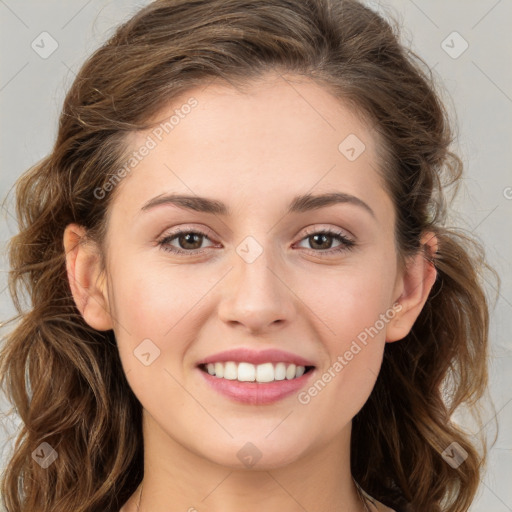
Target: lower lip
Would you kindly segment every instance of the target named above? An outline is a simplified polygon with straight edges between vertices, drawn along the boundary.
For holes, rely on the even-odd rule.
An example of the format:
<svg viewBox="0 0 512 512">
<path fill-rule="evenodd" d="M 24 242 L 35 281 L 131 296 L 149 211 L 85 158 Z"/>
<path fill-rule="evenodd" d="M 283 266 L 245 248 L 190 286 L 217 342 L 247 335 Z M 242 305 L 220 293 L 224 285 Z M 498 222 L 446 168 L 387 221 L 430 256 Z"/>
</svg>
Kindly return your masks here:
<svg viewBox="0 0 512 512">
<path fill-rule="evenodd" d="M 315 370 L 313 369 L 302 375 L 301 377 L 288 380 L 276 381 L 266 383 L 252 382 L 243 382 L 216 377 L 198 368 L 199 371 L 213 389 L 227 397 L 240 403 L 255 405 L 271 404 L 283 399 L 297 392 L 306 385 Z"/>
</svg>

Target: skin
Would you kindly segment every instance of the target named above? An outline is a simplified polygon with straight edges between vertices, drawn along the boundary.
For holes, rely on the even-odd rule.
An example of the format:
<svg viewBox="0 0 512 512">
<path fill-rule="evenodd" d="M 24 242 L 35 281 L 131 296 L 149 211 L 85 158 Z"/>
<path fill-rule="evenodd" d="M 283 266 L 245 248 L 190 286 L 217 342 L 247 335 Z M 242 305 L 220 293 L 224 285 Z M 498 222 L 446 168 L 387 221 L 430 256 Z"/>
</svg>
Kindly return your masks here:
<svg viewBox="0 0 512 512">
<path fill-rule="evenodd" d="M 66 227 L 64 240 L 69 281 L 76 302 L 86 322 L 97 330 L 114 329 L 127 380 L 143 407 L 145 470 L 141 511 L 162 512 L 195 510 L 222 511 L 364 511 L 350 475 L 350 442 L 352 419 L 368 399 L 379 372 L 386 342 L 398 342 L 410 331 L 426 300 L 437 274 L 421 254 L 411 259 L 407 271 L 399 271 L 393 235 L 395 219 L 393 205 L 378 176 L 377 136 L 353 111 L 318 85 L 304 78 L 269 74 L 243 93 L 219 81 L 191 91 L 160 112 L 156 119 L 168 119 L 175 108 L 193 96 L 199 103 L 119 184 L 110 212 L 106 245 L 107 272 L 101 272 L 98 247 L 92 242 L 77 244 L 86 231 L 74 223 Z M 314 360 L 319 379 L 365 328 L 371 326 L 397 302 L 402 307 L 369 342 L 308 404 L 300 404 L 295 394 L 270 405 L 239 404 L 209 388 L 195 366 L 200 359 L 232 347 L 279 348 Z M 233 212 L 228 216 L 192 211 L 165 204 L 141 213 L 142 205 L 156 196 L 170 191 L 222 200 Z M 375 217 L 356 204 L 340 203 L 304 213 L 285 214 L 288 204 L 297 194 L 340 191 L 360 198 L 374 210 Z M 212 235 L 181 246 L 178 238 L 167 244 L 200 255 L 172 255 L 155 242 L 177 227 Z M 333 237 L 316 244 L 310 235 L 334 227 L 358 244 L 351 250 L 331 252 L 343 243 Z M 355 134 L 367 147 L 355 161 L 349 161 L 337 147 L 350 134 Z M 147 337 L 160 349 L 160 355 L 147 367 L 132 352 Z M 264 252 L 249 264 L 235 250 L 247 236 L 252 236 Z M 255 466 L 246 467 L 236 454 L 248 441 L 254 444 L 262 456 Z M 133 151 L 144 143 L 150 130 L 127 139 Z M 122 508 L 122 512 L 136 512 L 139 489 Z M 432 233 L 425 233 L 422 241 L 434 250 L 437 242 Z"/>
</svg>

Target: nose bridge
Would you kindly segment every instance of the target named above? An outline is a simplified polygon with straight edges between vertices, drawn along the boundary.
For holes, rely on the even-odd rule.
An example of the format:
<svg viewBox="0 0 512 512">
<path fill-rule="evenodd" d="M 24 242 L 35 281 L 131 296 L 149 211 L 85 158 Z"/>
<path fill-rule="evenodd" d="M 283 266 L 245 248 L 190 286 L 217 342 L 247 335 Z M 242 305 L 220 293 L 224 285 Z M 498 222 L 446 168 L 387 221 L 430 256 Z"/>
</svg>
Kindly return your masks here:
<svg viewBox="0 0 512 512">
<path fill-rule="evenodd" d="M 243 324 L 251 330 L 261 330 L 274 324 L 289 320 L 292 312 L 290 297 L 290 292 L 283 282 L 283 277 L 279 277 L 283 267 L 277 263 L 282 259 L 276 258 L 270 235 L 249 235 L 242 240 L 235 249 L 233 256 L 233 268 L 227 281 L 227 289 L 219 313 L 223 321 Z"/>
</svg>

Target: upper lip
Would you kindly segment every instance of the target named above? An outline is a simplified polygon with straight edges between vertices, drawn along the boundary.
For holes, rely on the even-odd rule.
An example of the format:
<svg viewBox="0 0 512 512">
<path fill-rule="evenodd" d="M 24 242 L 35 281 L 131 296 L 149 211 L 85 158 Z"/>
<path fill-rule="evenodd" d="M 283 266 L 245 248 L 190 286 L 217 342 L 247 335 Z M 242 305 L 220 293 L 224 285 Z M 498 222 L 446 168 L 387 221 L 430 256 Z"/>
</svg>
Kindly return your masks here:
<svg viewBox="0 0 512 512">
<path fill-rule="evenodd" d="M 315 366 L 314 363 L 298 355 L 288 352 L 276 349 L 256 350 L 245 348 L 237 348 L 224 351 L 207 357 L 197 363 L 198 366 L 210 363 L 233 361 L 234 362 L 247 362 L 256 365 L 270 362 L 274 363 L 283 362 L 289 364 L 294 364 L 298 366 Z"/>
</svg>

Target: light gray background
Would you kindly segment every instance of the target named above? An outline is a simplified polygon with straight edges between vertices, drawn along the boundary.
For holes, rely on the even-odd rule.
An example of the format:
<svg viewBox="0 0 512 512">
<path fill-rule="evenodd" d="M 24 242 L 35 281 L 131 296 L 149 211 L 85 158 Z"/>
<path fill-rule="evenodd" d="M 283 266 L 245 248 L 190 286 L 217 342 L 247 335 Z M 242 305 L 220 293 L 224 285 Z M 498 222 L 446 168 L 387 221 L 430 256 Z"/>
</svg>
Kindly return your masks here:
<svg viewBox="0 0 512 512">
<path fill-rule="evenodd" d="M 512 512 L 512 372 L 508 371 L 512 363 L 512 263 L 512 216 L 511 127 L 512 111 L 511 42 L 512 1 L 508 0 L 433 0 L 391 0 L 386 2 L 368 1 L 373 8 L 399 16 L 404 27 L 403 38 L 433 69 L 444 88 L 449 108 L 456 113 L 459 130 L 458 150 L 465 163 L 465 180 L 453 208 L 453 223 L 470 231 L 484 243 L 489 260 L 501 275 L 502 288 L 492 315 L 491 335 L 492 341 L 491 392 L 500 426 L 498 441 L 490 453 L 489 465 L 472 512 Z M 0 97 L 1 119 L 0 155 L 0 200 L 6 196 L 18 176 L 50 151 L 56 134 L 57 119 L 65 93 L 84 59 L 111 34 L 115 25 L 126 19 L 148 1 L 94 0 L 0 0 Z M 12 190 L 0 218 L 1 267 L 0 282 L 0 319 L 4 320 L 15 312 L 5 286 L 7 265 L 4 252 L 5 242 L 16 233 Z M 3 468 L 11 446 L 8 436 L 14 432 L 16 422 L 0 417 L 0 454 Z M 48 32 L 58 43 L 57 49 L 45 60 L 30 47 L 33 41 L 40 42 L 42 32 Z M 492 411 L 486 417 L 489 437 L 493 434 Z M 495 296 L 491 281 L 488 285 L 489 296 Z M 464 47 L 464 40 L 469 46 L 461 55 L 454 58 Z M 9 409 L 4 400 L 0 405 L 2 412 Z M 46 38 L 45 49 L 50 47 Z"/>
</svg>

